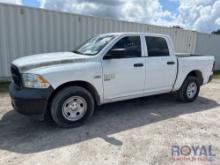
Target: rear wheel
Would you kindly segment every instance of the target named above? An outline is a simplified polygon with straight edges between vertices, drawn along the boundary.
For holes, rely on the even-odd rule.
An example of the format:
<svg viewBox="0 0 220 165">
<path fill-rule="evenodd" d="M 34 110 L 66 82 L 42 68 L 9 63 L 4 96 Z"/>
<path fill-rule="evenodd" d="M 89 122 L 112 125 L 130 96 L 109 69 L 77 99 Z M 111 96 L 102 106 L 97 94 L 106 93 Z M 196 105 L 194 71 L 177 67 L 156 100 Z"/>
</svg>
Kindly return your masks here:
<svg viewBox="0 0 220 165">
<path fill-rule="evenodd" d="M 52 118 L 58 126 L 63 127 L 77 127 L 83 125 L 87 119 L 89 119 L 92 115 L 94 111 L 94 100 L 90 92 L 84 88 L 77 86 L 71 86 L 73 87 L 68 87 L 63 89 L 57 93 L 57 94 L 54 98 L 51 105 L 51 114 Z"/>
<path fill-rule="evenodd" d="M 180 89 L 177 93 L 178 97 L 179 100 L 183 102 L 190 102 L 194 101 L 197 97 L 199 93 L 200 89 L 200 84 L 199 80 L 195 77 L 193 76 L 189 76 L 189 78 L 188 76 L 182 85 Z"/>
</svg>

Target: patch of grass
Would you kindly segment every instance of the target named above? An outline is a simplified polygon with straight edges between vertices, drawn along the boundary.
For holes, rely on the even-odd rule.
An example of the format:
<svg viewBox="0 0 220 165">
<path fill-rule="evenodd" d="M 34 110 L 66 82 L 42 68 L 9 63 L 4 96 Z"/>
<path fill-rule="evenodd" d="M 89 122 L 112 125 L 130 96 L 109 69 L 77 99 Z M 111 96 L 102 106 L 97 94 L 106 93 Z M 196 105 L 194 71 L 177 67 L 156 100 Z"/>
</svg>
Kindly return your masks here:
<svg viewBox="0 0 220 165">
<path fill-rule="evenodd" d="M 0 94 L 7 93 L 8 93 L 8 89 L 9 85 L 10 82 L 0 82 Z"/>
<path fill-rule="evenodd" d="M 220 79 L 220 70 L 218 70 L 214 72 L 214 79 Z"/>
</svg>

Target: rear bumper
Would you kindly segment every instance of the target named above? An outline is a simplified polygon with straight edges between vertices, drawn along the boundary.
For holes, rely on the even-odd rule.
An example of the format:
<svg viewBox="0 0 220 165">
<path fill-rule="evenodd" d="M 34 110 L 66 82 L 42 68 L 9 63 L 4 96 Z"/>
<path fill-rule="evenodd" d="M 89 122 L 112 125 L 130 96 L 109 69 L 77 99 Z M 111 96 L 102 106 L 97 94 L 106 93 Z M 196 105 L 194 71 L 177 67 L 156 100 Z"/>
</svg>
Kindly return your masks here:
<svg viewBox="0 0 220 165">
<path fill-rule="evenodd" d="M 14 109 L 15 110 L 22 114 L 29 115 L 41 115 L 45 114 L 47 108 L 48 102 L 48 100 L 51 95 L 53 91 L 53 89 L 54 88 L 50 87 L 47 89 L 35 89 L 23 88 L 19 88 L 13 83 L 11 83 L 9 87 L 9 92 L 11 97 L 12 105 Z"/>
</svg>

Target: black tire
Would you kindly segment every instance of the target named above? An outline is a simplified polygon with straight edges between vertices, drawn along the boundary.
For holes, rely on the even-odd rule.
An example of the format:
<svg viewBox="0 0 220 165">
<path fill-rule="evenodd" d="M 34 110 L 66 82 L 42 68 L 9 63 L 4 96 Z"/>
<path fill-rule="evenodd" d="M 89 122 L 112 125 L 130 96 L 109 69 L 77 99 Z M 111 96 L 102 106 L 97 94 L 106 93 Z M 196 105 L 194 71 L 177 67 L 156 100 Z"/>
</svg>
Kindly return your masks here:
<svg viewBox="0 0 220 165">
<path fill-rule="evenodd" d="M 84 124 L 86 120 L 87 120 L 93 115 L 95 106 L 94 99 L 90 92 L 84 88 L 83 88 L 79 86 L 70 86 L 72 87 L 67 87 L 58 92 L 55 96 L 52 101 L 51 106 L 50 113 L 51 111 L 51 116 L 55 123 L 60 127 L 67 128 L 74 127 L 78 127 Z M 86 111 L 82 118 L 78 119 L 80 120 L 73 121 L 67 120 L 63 114 L 63 112 L 62 108 L 65 101 L 72 96 L 77 96 L 81 97 L 86 101 L 87 105 Z"/>
<path fill-rule="evenodd" d="M 200 89 L 200 83 L 198 79 L 199 78 L 197 78 L 193 76 L 188 76 L 183 83 L 181 87 L 177 93 L 177 97 L 179 101 L 187 103 L 188 102 L 193 102 L 198 96 Z M 196 84 L 197 88 L 196 94 L 191 98 L 187 95 L 187 88 L 190 83 L 194 83 L 193 82 Z"/>
</svg>

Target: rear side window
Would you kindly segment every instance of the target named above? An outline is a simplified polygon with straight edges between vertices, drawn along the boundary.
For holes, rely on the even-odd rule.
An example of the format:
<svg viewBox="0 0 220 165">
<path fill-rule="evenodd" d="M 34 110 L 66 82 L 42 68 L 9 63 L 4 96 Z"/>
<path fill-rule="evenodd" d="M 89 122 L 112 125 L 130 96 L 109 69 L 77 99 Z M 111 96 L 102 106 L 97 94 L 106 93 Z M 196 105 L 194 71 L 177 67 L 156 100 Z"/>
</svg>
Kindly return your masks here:
<svg viewBox="0 0 220 165">
<path fill-rule="evenodd" d="M 169 51 L 167 43 L 165 39 L 160 37 L 156 37 L 146 36 L 145 38 L 148 50 L 148 56 L 150 57 L 165 56 L 169 56 Z"/>
</svg>

